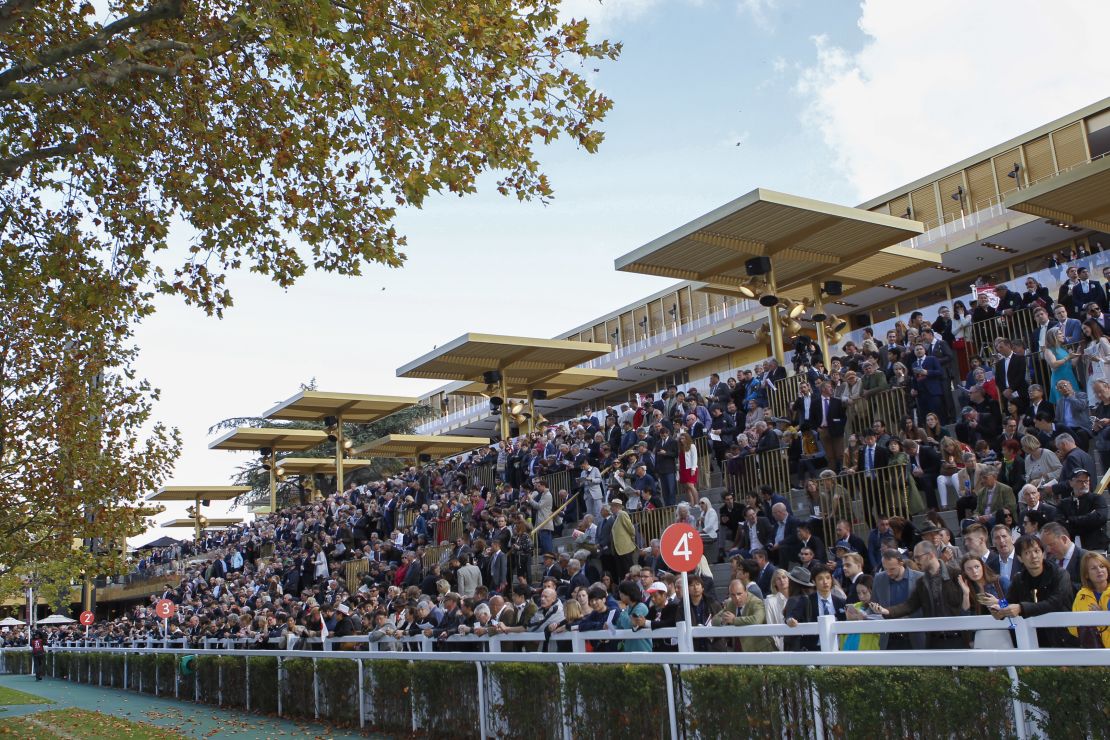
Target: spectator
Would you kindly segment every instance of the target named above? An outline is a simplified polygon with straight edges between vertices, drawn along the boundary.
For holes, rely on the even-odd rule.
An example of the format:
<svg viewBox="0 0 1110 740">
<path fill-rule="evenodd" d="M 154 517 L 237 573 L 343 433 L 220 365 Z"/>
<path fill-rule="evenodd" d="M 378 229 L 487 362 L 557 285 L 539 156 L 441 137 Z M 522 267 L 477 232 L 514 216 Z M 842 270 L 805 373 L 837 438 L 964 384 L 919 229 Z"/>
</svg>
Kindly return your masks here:
<svg viewBox="0 0 1110 740">
<path fill-rule="evenodd" d="M 750 593 L 746 585 L 739 579 L 734 579 L 729 586 L 729 598 L 712 620 L 713 626 L 731 626 L 736 627 L 766 624 L 765 602 Z M 741 650 L 745 652 L 761 652 L 774 651 L 778 649 L 771 637 L 739 637 Z"/>
<path fill-rule="evenodd" d="M 1110 561 L 1099 553 L 1088 552 L 1083 557 L 1080 568 L 1082 586 L 1076 595 L 1072 608 L 1073 612 L 1110 611 Z M 1078 638 L 1080 647 L 1095 647 L 1110 648 L 1110 627 L 1072 627 L 1068 630 L 1072 636 Z"/>
<path fill-rule="evenodd" d="M 905 602 L 887 608 L 877 603 L 872 606 L 876 613 L 889 618 L 907 617 L 920 610 L 922 617 L 960 616 L 962 609 L 963 593 L 957 580 L 955 569 L 940 560 L 935 546 L 928 542 L 921 542 L 914 548 L 914 560 L 922 569 L 921 577 L 917 579 Z M 958 649 L 966 647 L 966 640 L 958 631 L 945 632 L 929 632 L 925 642 L 929 649 Z"/>
<path fill-rule="evenodd" d="M 998 599 L 988 594 L 982 600 L 996 619 L 1019 616 L 1031 617 L 1052 612 L 1069 611 L 1073 603 L 1074 590 L 1066 572 L 1045 557 L 1045 552 L 1041 542 L 1033 537 L 1023 536 L 1016 542 L 1015 549 L 1023 565 L 1023 571 L 1014 578 L 1007 593 L 1008 604 L 1003 606 Z M 1066 647 L 1074 644 L 1065 628 L 1043 628 L 1038 631 L 1038 643 L 1047 647 Z"/>
</svg>

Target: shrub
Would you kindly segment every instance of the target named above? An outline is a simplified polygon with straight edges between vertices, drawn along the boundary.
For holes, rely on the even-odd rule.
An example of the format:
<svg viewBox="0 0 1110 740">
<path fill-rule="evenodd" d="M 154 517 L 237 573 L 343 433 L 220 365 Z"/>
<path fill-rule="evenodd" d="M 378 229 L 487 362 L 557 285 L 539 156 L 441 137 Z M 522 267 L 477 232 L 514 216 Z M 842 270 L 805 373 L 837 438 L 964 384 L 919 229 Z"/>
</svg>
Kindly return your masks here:
<svg viewBox="0 0 1110 740">
<path fill-rule="evenodd" d="M 217 660 L 221 683 L 221 706 L 240 708 L 245 707 L 245 698 L 246 682 L 245 677 L 245 658 L 241 656 L 219 656 Z"/>
<path fill-rule="evenodd" d="M 354 660 L 342 659 L 317 659 L 316 670 L 320 702 L 319 715 L 341 725 L 351 726 L 358 724 L 359 712 L 358 703 L 361 699 L 358 689 L 358 665 Z"/>
<path fill-rule="evenodd" d="M 412 680 L 411 684 L 414 706 L 421 730 L 429 737 L 477 737 L 479 728 L 477 684 L 477 672 L 474 664 L 458 662 L 417 661 L 411 666 Z"/>
<path fill-rule="evenodd" d="M 682 671 L 681 678 L 690 698 L 684 717 L 689 734 L 705 739 L 736 737 L 738 733 L 750 738 L 777 738 L 811 735 L 814 718 L 809 670 L 801 667 L 741 666 L 709 666 Z"/>
<path fill-rule="evenodd" d="M 284 675 L 282 685 L 282 716 L 299 717 L 312 719 L 315 715 L 314 668 L 312 658 L 290 658 L 282 661 Z"/>
<path fill-rule="evenodd" d="M 207 654 L 197 655 L 193 663 L 193 667 L 197 689 L 198 701 L 207 704 L 219 704 L 219 669 L 218 656 Z"/>
<path fill-rule="evenodd" d="M 500 724 L 501 736 L 509 738 L 530 738 L 535 737 L 562 738 L 563 712 L 561 697 L 558 688 L 559 684 L 558 667 L 553 664 L 525 663 L 494 663 L 487 666 L 488 673 L 497 686 L 497 692 L 491 691 L 487 693 L 491 717 Z"/>
<path fill-rule="evenodd" d="M 1019 698 L 1036 711 L 1027 713 L 1029 718 L 1041 733 L 1051 740 L 1070 740 L 1074 738 L 1089 738 L 1096 740 L 1110 738 L 1110 703 L 1106 700 L 1110 693 L 1110 667 L 1028 667 L 1019 669 Z"/>
<path fill-rule="evenodd" d="M 179 657 L 175 654 L 158 654 L 155 659 L 157 668 L 157 677 L 158 695 L 174 697 L 175 687 L 176 668 Z"/>
<path fill-rule="evenodd" d="M 393 734 L 409 734 L 412 729 L 412 702 L 410 662 L 401 660 L 370 660 L 364 662 L 365 687 L 368 693 L 368 703 L 367 724 L 370 729 L 381 732 Z"/>
<path fill-rule="evenodd" d="M 153 694 L 155 689 L 155 655 L 152 653 L 139 653 L 130 657 L 131 663 L 130 671 L 134 673 L 138 679 L 135 683 L 136 690 L 140 690 L 144 693 Z"/>
<path fill-rule="evenodd" d="M 251 710 L 267 714 L 276 714 L 278 705 L 278 693 L 277 658 L 269 656 L 248 657 L 249 666 L 250 706 Z"/>
<path fill-rule="evenodd" d="M 661 666 L 620 664 L 580 665 L 566 665 L 564 672 L 564 703 L 571 720 L 574 735 L 580 737 L 623 739 L 633 737 L 651 738 L 669 735 L 666 688 Z"/>
</svg>

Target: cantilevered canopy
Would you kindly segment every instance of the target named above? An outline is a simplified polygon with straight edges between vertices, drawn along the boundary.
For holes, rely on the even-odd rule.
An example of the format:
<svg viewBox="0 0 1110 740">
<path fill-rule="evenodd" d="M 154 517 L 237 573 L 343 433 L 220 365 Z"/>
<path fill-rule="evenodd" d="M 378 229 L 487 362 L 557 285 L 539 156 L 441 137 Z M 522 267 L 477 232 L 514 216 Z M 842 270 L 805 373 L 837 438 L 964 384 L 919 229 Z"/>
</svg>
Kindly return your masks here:
<svg viewBox="0 0 1110 740">
<path fill-rule="evenodd" d="M 1003 202 L 1004 207 L 1040 217 L 1055 220 L 1104 232 L 1110 232 L 1110 157 L 1103 157 L 1098 160 L 1079 165 L 1061 174 L 1012 193 Z"/>
<path fill-rule="evenodd" d="M 397 376 L 402 377 L 481 382 L 484 372 L 494 370 L 501 371 L 506 381 L 521 387 L 544 388 L 544 382 L 566 370 L 613 351 L 610 344 L 468 333 L 405 365 L 397 370 Z"/>
<path fill-rule="evenodd" d="M 526 397 L 531 390 L 543 390 L 547 392 L 547 400 L 553 400 L 576 391 L 618 378 L 618 372 L 614 370 L 575 368 L 567 369 L 533 386 L 521 383 L 511 375 L 507 378 L 507 392 L 510 397 Z M 451 394 L 470 395 L 487 395 L 487 385 L 482 382 L 476 382 L 450 391 Z"/>
<path fill-rule="evenodd" d="M 355 450 L 357 454 L 374 457 L 417 458 L 423 454 L 431 455 L 433 459 L 440 459 L 463 453 L 481 447 L 489 447 L 490 439 L 483 437 L 452 436 L 440 435 L 408 435 L 392 434 L 377 439 L 366 445 Z"/>
<path fill-rule="evenodd" d="M 193 501 L 197 499 L 212 500 L 231 500 L 252 490 L 250 486 L 163 486 L 154 494 L 148 497 L 147 501 Z"/>
<path fill-rule="evenodd" d="M 770 257 L 777 288 L 780 292 L 816 281 L 841 280 L 846 291 L 870 287 L 941 261 L 939 255 L 896 245 L 925 231 L 920 222 L 762 189 L 757 189 L 615 260 L 617 270 L 703 282 L 732 288 L 748 281 L 744 262 L 758 256 Z"/>
<path fill-rule="evenodd" d="M 208 517 L 202 527 L 204 529 L 209 529 L 226 527 L 241 523 L 243 518 L 218 518 Z M 170 528 L 182 527 L 195 528 L 197 524 L 196 518 L 179 518 L 165 522 L 159 526 Z"/>
<path fill-rule="evenodd" d="M 343 421 L 355 423 L 371 423 L 396 412 L 417 404 L 420 399 L 409 397 L 333 393 L 305 390 L 270 409 L 264 414 L 265 418 L 298 421 L 319 421 L 328 416 L 342 417 Z"/>
<path fill-rule="evenodd" d="M 336 469 L 336 462 L 334 458 L 317 458 L 285 457 L 278 461 L 279 468 L 283 469 L 286 475 L 300 475 L 321 473 L 326 474 L 334 474 Z M 372 460 L 349 458 L 344 458 L 343 464 L 345 471 L 365 467 L 372 464 Z"/>
<path fill-rule="evenodd" d="M 245 451 L 257 451 L 262 448 L 269 447 L 276 450 L 293 451 L 303 451 L 318 446 L 327 440 L 327 434 L 321 430 L 286 429 L 280 428 L 247 428 L 241 427 L 231 431 L 209 444 L 210 449 Z"/>
</svg>

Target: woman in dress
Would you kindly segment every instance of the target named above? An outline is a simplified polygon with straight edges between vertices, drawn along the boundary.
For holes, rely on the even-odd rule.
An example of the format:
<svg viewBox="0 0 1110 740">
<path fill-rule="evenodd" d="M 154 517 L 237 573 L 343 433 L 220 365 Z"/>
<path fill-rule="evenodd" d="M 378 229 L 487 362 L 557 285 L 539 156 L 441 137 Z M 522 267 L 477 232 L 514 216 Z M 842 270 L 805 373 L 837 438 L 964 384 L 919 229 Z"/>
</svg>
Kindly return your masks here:
<svg viewBox="0 0 1110 740">
<path fill-rule="evenodd" d="M 1043 350 L 1043 356 L 1046 363 L 1051 370 L 1050 390 L 1049 401 L 1055 405 L 1058 399 L 1056 388 L 1057 383 L 1061 380 L 1066 380 L 1070 382 L 1073 388 L 1081 387 L 1076 378 L 1072 365 L 1072 360 L 1080 356 L 1066 350 L 1063 331 L 1061 327 L 1057 327 L 1048 331 L 1046 341 L 1046 345 Z"/>
<path fill-rule="evenodd" d="M 906 484 L 906 489 L 910 514 L 915 515 L 924 511 L 926 507 L 923 497 L 917 487 L 915 479 L 912 473 L 912 466 L 908 455 L 903 451 L 901 441 L 893 437 L 887 445 L 890 452 L 889 465 L 893 466 L 897 465 L 902 467 Z M 900 502 L 888 500 L 883 505 L 901 503 Z M 896 492 L 892 491 L 888 493 L 893 497 Z M 884 508 L 885 511 L 892 511 L 892 508 Z"/>
<path fill-rule="evenodd" d="M 765 421 L 767 414 L 767 409 L 759 405 L 757 400 L 751 398 L 748 402 L 748 409 L 745 417 L 744 430 L 752 430 L 759 421 Z"/>
<path fill-rule="evenodd" d="M 679 483 L 686 494 L 692 507 L 698 505 L 698 492 L 697 488 L 698 474 L 698 450 L 687 433 L 681 433 L 678 438 L 679 456 Z"/>
<path fill-rule="evenodd" d="M 969 615 L 990 615 L 990 611 L 979 597 L 984 594 L 992 596 L 1000 601 L 1005 598 L 998 575 L 984 565 L 983 561 L 976 556 L 970 555 L 964 557 L 961 562 L 958 583 L 963 594 L 962 610 Z M 977 649 L 1010 649 L 1014 647 L 1009 630 L 1002 629 L 980 630 L 975 633 L 973 647 Z"/>
<path fill-rule="evenodd" d="M 1030 434 L 1022 436 L 1021 443 L 1022 447 L 1025 452 L 1025 472 L 1026 482 L 1041 487 L 1054 480 L 1062 467 L 1062 463 L 1053 451 L 1043 448 L 1038 438 Z"/>
<path fill-rule="evenodd" d="M 1100 323 L 1094 319 L 1088 319 L 1082 324 L 1083 342 L 1083 355 L 1086 372 L 1086 390 L 1088 403 L 1093 409 L 1098 403 L 1094 387 L 1095 381 L 1108 379 L 1110 376 L 1107 367 L 1110 362 L 1110 340 L 1105 337 Z"/>
</svg>

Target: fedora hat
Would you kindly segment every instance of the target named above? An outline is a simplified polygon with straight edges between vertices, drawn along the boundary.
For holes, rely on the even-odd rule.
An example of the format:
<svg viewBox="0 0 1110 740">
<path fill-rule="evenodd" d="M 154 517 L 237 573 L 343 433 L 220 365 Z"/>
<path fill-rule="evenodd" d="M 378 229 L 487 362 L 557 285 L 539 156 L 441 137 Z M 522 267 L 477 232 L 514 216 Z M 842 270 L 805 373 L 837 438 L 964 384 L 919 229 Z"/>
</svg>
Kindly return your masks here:
<svg viewBox="0 0 1110 740">
<path fill-rule="evenodd" d="M 788 578 L 798 584 L 809 587 L 813 586 L 812 577 L 810 570 L 802 566 L 795 566 L 788 572 Z"/>
</svg>

